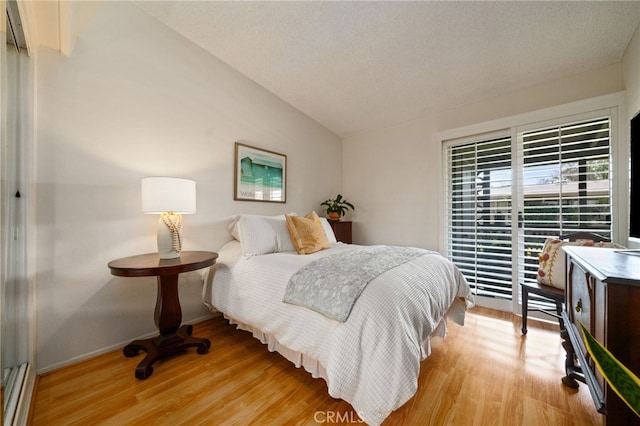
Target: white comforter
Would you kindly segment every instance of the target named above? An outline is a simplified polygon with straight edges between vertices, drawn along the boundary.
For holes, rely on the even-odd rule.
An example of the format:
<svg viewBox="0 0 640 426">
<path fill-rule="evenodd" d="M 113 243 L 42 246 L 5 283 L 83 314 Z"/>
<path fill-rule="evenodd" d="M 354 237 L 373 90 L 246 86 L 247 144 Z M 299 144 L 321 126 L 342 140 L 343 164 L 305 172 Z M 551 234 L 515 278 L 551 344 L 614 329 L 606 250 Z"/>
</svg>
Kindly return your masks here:
<svg viewBox="0 0 640 426">
<path fill-rule="evenodd" d="M 306 308 L 282 302 L 288 280 L 297 269 L 320 257 L 357 247 L 340 243 L 311 255 L 299 255 L 294 252 L 282 252 L 243 258 L 238 241 L 232 241 L 220 249 L 213 277 L 203 291 L 203 299 L 208 308 L 220 311 L 240 328 L 250 331 L 273 351 L 278 351 L 298 367 L 303 366 L 315 377 L 322 377 L 326 380 L 330 396 L 348 401 L 364 421 L 371 425 L 379 425 L 393 411 L 401 406 L 415 394 L 421 361 L 430 354 L 429 337 L 434 334 L 445 335 L 445 315 L 462 326 L 466 307 L 472 305 L 472 297 L 465 279 L 455 266 L 437 253 L 425 255 L 388 271 L 371 281 L 360 296 L 346 322 L 338 322 Z"/>
</svg>

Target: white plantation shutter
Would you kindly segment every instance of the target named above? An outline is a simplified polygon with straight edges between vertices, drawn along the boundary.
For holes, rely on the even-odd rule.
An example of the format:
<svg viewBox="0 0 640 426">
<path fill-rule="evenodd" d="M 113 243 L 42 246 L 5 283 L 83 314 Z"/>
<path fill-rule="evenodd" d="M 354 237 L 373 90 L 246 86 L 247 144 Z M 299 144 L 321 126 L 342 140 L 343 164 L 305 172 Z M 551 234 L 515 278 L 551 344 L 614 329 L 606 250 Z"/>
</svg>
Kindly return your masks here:
<svg viewBox="0 0 640 426">
<path fill-rule="evenodd" d="M 519 193 L 522 209 L 522 230 L 524 244 L 520 249 L 520 259 L 524 258 L 524 281 L 535 281 L 538 262 L 538 254 L 542 249 L 546 238 L 580 231 L 597 233 L 607 238 L 612 239 L 611 173 L 610 130 L 610 117 L 605 117 L 524 132 L 520 135 L 522 148 L 522 165 L 523 187 Z"/>
<path fill-rule="evenodd" d="M 511 299 L 512 291 L 511 172 L 511 139 L 507 137 L 474 142 L 456 146 L 452 146 L 447 149 L 447 160 L 449 167 L 449 185 L 448 252 L 451 260 L 458 266 L 469 282 L 476 295 Z"/>
<path fill-rule="evenodd" d="M 447 174 L 447 247 L 449 258 L 461 269 L 477 296 L 513 300 L 514 272 L 518 280 L 535 281 L 539 256 L 546 238 L 579 231 L 599 233 L 610 240 L 612 236 L 611 152 L 610 117 L 603 117 L 541 128 L 517 133 L 518 142 L 513 144 L 510 137 L 477 138 L 463 143 L 449 141 L 445 147 Z M 519 184 L 514 188 L 515 176 Z"/>
</svg>

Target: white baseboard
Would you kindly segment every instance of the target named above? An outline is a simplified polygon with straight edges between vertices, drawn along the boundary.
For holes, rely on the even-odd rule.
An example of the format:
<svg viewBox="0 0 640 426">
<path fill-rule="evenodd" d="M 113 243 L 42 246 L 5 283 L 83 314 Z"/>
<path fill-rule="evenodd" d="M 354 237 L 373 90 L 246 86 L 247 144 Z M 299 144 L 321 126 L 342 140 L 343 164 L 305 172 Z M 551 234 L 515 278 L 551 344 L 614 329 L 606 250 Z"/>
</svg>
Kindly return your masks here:
<svg viewBox="0 0 640 426">
<path fill-rule="evenodd" d="M 122 341 L 106 347 L 60 362 L 37 370 L 37 375 L 41 375 L 55 371 L 62 368 L 67 367 L 109 352 L 122 348 L 132 341 L 135 340 L 141 340 L 151 338 L 159 334 L 155 331 L 147 334 Z M 212 313 L 207 315 L 184 322 L 181 324 L 194 324 L 202 322 L 222 314 L 219 313 Z"/>
</svg>

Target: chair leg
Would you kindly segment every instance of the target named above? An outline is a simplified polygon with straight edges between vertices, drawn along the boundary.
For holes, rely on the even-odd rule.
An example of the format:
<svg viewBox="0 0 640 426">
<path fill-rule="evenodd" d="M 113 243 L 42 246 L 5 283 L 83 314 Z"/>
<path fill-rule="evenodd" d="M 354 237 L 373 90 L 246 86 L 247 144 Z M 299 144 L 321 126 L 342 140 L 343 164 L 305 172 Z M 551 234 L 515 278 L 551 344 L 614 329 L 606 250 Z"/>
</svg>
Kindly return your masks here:
<svg viewBox="0 0 640 426">
<path fill-rule="evenodd" d="M 527 325 L 528 303 L 528 290 L 523 286 L 521 287 L 522 291 L 522 326 L 521 330 L 523 334 L 527 334 Z"/>
<path fill-rule="evenodd" d="M 561 315 L 563 308 L 563 302 L 559 300 L 556 300 L 556 312 L 558 316 L 558 319 L 561 332 L 563 329 L 564 331 L 564 322 L 561 316 Z"/>
</svg>

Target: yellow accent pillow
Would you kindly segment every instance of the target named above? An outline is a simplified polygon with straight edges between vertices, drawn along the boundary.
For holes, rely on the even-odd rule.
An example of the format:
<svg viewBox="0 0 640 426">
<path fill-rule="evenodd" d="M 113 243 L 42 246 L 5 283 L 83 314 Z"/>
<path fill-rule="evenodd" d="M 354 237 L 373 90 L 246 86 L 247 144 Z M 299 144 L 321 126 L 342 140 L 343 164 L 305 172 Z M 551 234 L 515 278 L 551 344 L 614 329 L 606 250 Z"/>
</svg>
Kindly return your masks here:
<svg viewBox="0 0 640 426">
<path fill-rule="evenodd" d="M 330 244 L 328 240 L 319 216 L 313 211 L 304 217 L 289 215 L 285 215 L 287 225 L 291 238 L 293 244 L 298 254 L 311 254 L 326 248 L 330 248 Z"/>
</svg>

